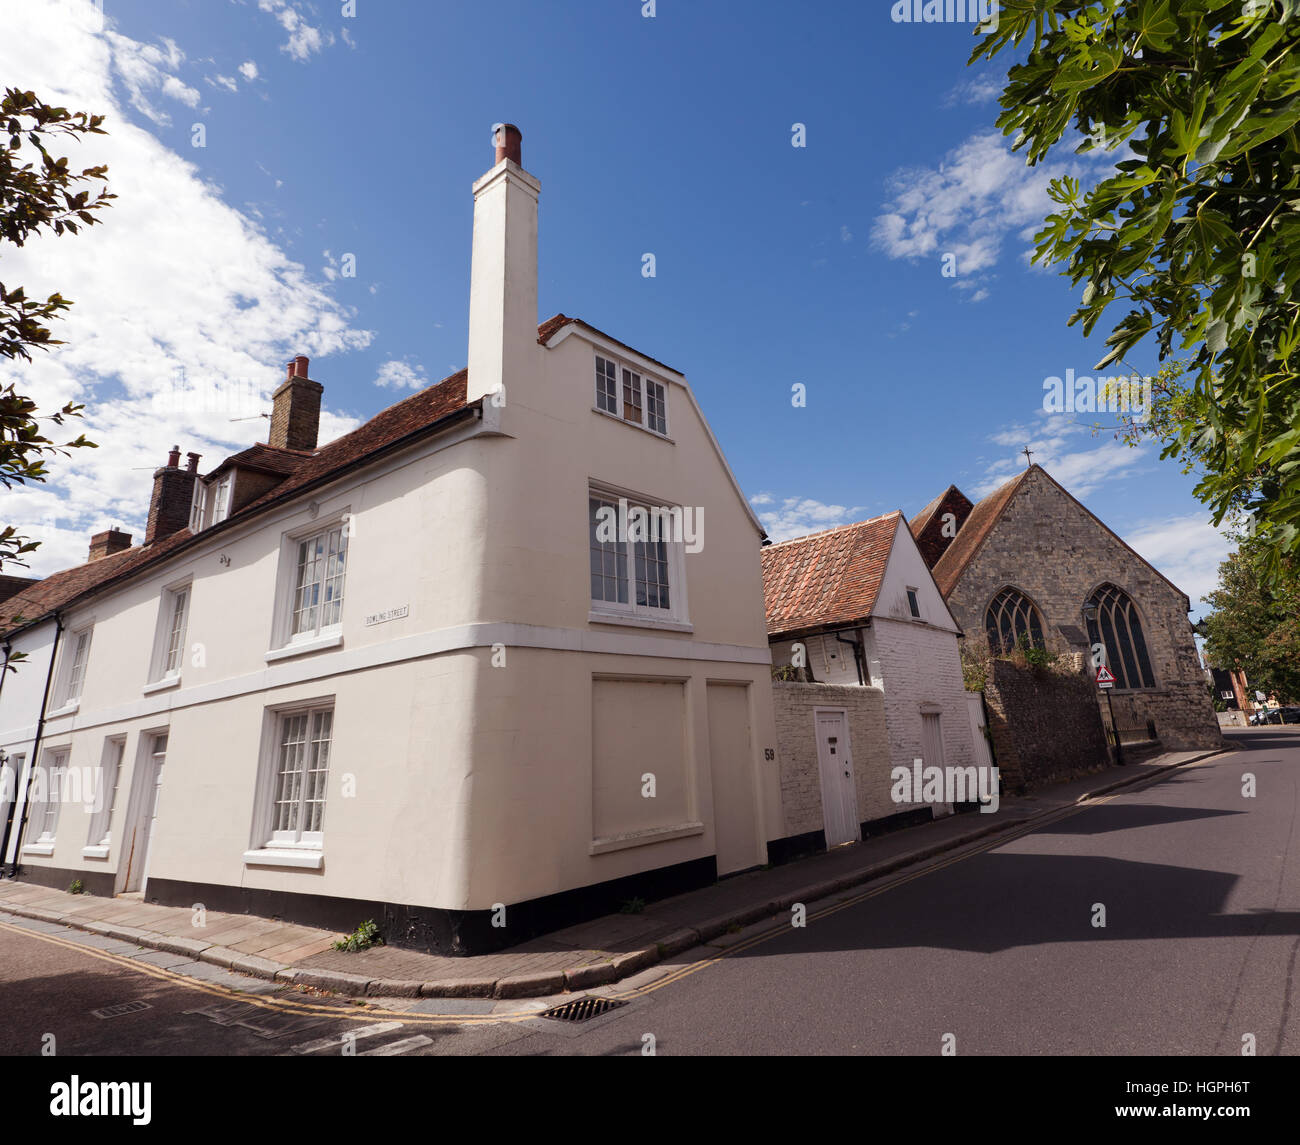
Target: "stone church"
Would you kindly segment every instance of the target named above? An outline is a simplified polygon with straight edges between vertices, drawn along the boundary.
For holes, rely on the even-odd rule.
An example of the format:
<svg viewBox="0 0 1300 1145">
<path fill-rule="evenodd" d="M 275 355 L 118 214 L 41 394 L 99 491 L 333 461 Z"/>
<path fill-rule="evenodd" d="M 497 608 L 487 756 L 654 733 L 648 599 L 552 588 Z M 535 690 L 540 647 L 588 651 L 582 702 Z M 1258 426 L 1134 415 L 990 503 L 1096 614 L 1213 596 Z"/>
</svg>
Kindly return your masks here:
<svg viewBox="0 0 1300 1145">
<path fill-rule="evenodd" d="M 1193 639 L 1189 597 L 1124 542 L 1036 463 L 975 504 L 953 486 L 921 510 L 909 526 L 950 610 L 969 640 L 983 639 L 997 655 L 1024 641 L 1053 653 L 1079 654 L 1090 665 L 1096 646 L 1116 679 L 1111 695 L 1116 725 L 1132 739 L 1156 739 L 1164 750 L 1214 749 L 1223 743 Z M 1098 690 L 1098 701 L 1105 712 L 1104 693 Z"/>
</svg>

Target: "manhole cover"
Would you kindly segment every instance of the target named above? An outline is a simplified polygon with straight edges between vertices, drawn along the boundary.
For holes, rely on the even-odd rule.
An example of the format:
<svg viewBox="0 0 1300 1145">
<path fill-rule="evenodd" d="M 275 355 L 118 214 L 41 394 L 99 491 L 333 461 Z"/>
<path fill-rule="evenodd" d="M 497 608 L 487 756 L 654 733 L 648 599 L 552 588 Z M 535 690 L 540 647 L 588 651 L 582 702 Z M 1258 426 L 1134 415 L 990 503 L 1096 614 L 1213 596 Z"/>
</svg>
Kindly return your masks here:
<svg viewBox="0 0 1300 1145">
<path fill-rule="evenodd" d="M 93 1016 L 102 1019 L 106 1019 L 142 1011 L 152 1008 L 149 1003 L 142 1001 L 131 1001 L 91 1011 Z"/>
<path fill-rule="evenodd" d="M 625 1001 L 593 996 L 588 996 L 541 1012 L 539 1017 L 568 1022 L 582 1022 L 627 1004 Z"/>
</svg>

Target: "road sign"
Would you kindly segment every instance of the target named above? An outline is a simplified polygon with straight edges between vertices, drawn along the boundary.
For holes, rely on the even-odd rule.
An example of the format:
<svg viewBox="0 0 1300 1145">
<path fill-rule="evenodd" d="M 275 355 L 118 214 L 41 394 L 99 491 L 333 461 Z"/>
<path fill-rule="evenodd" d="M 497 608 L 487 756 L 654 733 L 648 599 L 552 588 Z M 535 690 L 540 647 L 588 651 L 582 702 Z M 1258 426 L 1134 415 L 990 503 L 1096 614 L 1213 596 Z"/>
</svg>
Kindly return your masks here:
<svg viewBox="0 0 1300 1145">
<path fill-rule="evenodd" d="M 1096 679 L 1097 686 L 1102 689 L 1112 688 L 1116 684 L 1116 679 L 1110 671 L 1105 665 L 1101 665 L 1097 670 Z"/>
</svg>

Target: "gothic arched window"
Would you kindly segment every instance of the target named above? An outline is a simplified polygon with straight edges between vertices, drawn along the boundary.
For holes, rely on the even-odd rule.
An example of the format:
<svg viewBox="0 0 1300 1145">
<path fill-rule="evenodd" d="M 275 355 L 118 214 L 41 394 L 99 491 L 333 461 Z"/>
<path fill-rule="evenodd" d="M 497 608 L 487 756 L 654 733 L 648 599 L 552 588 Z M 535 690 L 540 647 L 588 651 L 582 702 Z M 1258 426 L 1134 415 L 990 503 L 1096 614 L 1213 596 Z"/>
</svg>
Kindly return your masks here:
<svg viewBox="0 0 1300 1145">
<path fill-rule="evenodd" d="M 1117 687 L 1131 689 L 1154 688 L 1155 682 L 1139 614 L 1132 600 L 1123 590 L 1112 584 L 1104 584 L 1093 593 L 1084 608 L 1090 642 L 1094 646 L 1102 644 L 1104 662 L 1116 678 Z"/>
<path fill-rule="evenodd" d="M 1016 589 L 1008 587 L 999 592 L 990 604 L 986 613 L 986 628 L 990 649 L 996 655 L 1005 654 L 1020 644 L 1022 636 L 1031 647 L 1044 649 L 1045 645 L 1042 622 L 1039 612 L 1032 602 Z"/>
</svg>

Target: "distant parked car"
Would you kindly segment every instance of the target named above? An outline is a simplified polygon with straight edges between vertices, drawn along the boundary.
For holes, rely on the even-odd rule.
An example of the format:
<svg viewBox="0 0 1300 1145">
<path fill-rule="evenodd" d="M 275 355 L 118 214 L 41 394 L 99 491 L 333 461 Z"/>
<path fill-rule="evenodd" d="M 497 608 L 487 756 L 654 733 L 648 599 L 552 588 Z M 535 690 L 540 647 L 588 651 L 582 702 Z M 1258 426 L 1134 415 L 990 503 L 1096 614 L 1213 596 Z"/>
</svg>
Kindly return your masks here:
<svg viewBox="0 0 1300 1145">
<path fill-rule="evenodd" d="M 1255 711 L 1250 718 L 1250 722 L 1252 726 L 1258 726 L 1266 724 L 1278 724 L 1282 723 L 1281 710 L 1275 709 L 1260 708 Z"/>
<path fill-rule="evenodd" d="M 1300 724 L 1300 707 L 1291 706 L 1280 709 L 1281 722 L 1285 724 Z"/>
</svg>

